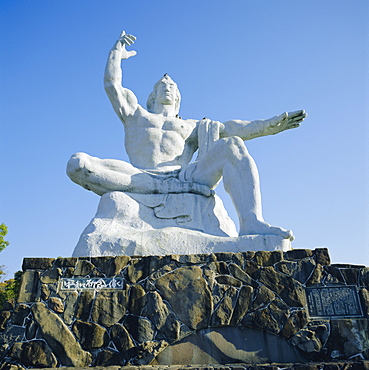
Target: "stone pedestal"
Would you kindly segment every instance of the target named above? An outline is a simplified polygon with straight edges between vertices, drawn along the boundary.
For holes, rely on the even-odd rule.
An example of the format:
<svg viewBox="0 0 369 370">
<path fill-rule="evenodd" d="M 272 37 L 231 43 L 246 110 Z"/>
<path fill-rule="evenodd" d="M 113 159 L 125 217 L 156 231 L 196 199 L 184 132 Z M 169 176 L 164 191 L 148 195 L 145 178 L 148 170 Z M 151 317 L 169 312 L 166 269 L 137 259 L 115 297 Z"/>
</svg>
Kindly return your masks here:
<svg viewBox="0 0 369 370">
<path fill-rule="evenodd" d="M 331 265 L 327 249 L 225 253 L 140 257 L 99 257 L 43 259 L 25 258 L 18 302 L 7 302 L 0 316 L 0 370 L 47 367 L 126 366 L 130 370 L 145 365 L 156 365 L 157 369 L 192 364 L 217 369 L 216 364 L 234 364 L 229 369 L 249 369 L 252 364 L 285 364 L 279 368 L 290 368 L 291 364 L 313 362 L 322 364 L 305 369 L 322 369 L 325 362 L 333 362 L 337 368 L 348 361 L 360 361 L 361 366 L 367 366 L 363 360 L 369 358 L 369 268 L 364 266 L 342 265 Z M 311 317 L 312 305 L 317 316 L 325 311 L 306 292 L 306 288 L 336 287 L 347 293 L 355 289 L 359 301 L 336 299 L 323 301 L 326 306 L 333 302 L 335 310 L 349 302 L 343 317 L 332 311 L 329 316 Z M 338 294 L 334 289 L 325 295 Z M 355 303 L 359 311 L 349 306 Z"/>
<path fill-rule="evenodd" d="M 208 197 L 200 195 L 187 193 L 175 194 L 140 194 L 119 192 L 105 193 L 101 198 L 96 215 L 85 229 L 82 234 L 73 253 L 74 257 L 83 257 L 131 255 L 149 256 L 153 255 L 210 253 L 223 252 L 241 252 L 246 250 L 259 251 L 257 250 L 272 251 L 277 250 L 286 251 L 291 249 L 291 241 L 275 235 L 248 235 L 239 237 L 233 222 L 229 217 L 220 198 L 216 195 Z"/>
</svg>

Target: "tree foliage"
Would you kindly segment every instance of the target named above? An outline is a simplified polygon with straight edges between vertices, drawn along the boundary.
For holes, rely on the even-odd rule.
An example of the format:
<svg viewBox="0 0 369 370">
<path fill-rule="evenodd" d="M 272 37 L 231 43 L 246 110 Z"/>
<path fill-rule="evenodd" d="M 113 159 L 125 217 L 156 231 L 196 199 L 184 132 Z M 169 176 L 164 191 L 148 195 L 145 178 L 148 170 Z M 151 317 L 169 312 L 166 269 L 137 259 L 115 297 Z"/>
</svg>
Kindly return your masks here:
<svg viewBox="0 0 369 370">
<path fill-rule="evenodd" d="M 3 222 L 0 226 L 0 251 L 1 251 L 9 245 L 9 242 L 4 240 L 4 238 L 6 235 L 8 231 L 8 229 L 7 227 Z"/>
<path fill-rule="evenodd" d="M 21 270 L 15 273 L 15 274 L 13 279 L 9 279 L 2 282 L 0 282 L 0 310 L 2 310 L 4 302 L 12 299 L 16 299 L 19 291 L 20 279 L 22 274 Z M 9 242 L 4 239 L 8 231 L 7 227 L 3 222 L 0 226 L 0 252 L 9 245 Z M 6 275 L 4 271 L 4 266 L 0 266 L 0 279 Z"/>
<path fill-rule="evenodd" d="M 17 271 L 19 272 L 16 272 L 13 279 L 5 280 L 4 282 L 0 282 L 0 310 L 4 309 L 3 308 L 4 302 L 8 300 L 16 299 L 18 295 L 20 284 L 20 279 L 22 275 L 22 271 Z"/>
</svg>

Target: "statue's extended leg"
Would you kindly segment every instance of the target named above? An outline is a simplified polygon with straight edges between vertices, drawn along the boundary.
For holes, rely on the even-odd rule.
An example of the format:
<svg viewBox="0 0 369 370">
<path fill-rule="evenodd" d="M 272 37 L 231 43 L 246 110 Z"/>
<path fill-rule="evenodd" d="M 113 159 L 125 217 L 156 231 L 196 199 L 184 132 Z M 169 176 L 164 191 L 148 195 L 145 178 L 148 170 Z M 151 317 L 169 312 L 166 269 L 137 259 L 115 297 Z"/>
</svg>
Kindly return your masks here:
<svg viewBox="0 0 369 370">
<path fill-rule="evenodd" d="M 70 159 L 67 166 L 67 173 L 71 180 L 79 185 L 100 195 L 113 191 L 119 191 L 146 194 L 163 193 L 180 193 L 189 192 L 208 196 L 212 194 L 211 190 L 205 185 L 188 182 L 182 182 L 173 177 L 162 178 L 153 176 L 138 169 L 130 164 L 120 160 L 102 159 L 90 156 L 84 153 L 76 153 Z"/>
<path fill-rule="evenodd" d="M 260 188 L 258 171 L 255 162 L 248 152 L 242 140 L 237 137 L 232 137 L 223 139 L 217 141 L 202 160 L 198 163 L 196 171 L 193 174 L 193 180 L 200 183 L 205 184 L 211 188 L 215 188 L 222 175 L 225 189 L 229 193 L 238 215 L 240 224 L 240 235 L 268 234 L 281 236 L 284 238 L 292 238 L 292 231 L 272 226 L 265 222 L 262 215 L 262 210 Z"/>
</svg>

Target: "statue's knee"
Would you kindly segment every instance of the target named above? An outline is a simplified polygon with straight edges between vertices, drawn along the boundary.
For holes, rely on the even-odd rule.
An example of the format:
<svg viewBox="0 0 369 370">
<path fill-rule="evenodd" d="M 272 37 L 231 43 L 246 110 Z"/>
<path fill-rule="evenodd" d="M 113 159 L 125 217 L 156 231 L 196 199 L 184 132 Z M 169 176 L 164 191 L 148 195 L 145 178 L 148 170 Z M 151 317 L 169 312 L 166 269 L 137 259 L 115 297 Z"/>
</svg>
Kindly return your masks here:
<svg viewBox="0 0 369 370">
<path fill-rule="evenodd" d="M 229 139 L 232 145 L 236 146 L 240 146 L 244 147 L 244 142 L 241 138 L 237 136 L 232 136 L 234 137 L 230 137 Z"/>
<path fill-rule="evenodd" d="M 243 141 L 240 137 L 234 136 L 226 139 L 226 147 L 232 152 L 241 152 L 245 154 L 247 153 L 247 150 L 245 145 Z"/>
<path fill-rule="evenodd" d="M 68 162 L 67 167 L 67 173 L 69 177 L 73 177 L 73 176 L 76 172 L 80 172 L 83 169 L 87 167 L 88 159 L 88 155 L 84 153 L 76 153 L 74 154 L 73 154 Z"/>
</svg>

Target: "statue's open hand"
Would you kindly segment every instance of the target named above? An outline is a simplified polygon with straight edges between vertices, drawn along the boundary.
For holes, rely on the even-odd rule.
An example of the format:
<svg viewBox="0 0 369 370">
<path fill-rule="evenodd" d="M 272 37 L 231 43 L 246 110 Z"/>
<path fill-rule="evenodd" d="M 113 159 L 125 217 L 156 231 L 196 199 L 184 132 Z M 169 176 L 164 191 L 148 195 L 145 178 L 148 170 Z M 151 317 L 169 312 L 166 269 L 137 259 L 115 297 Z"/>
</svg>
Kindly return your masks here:
<svg viewBox="0 0 369 370">
<path fill-rule="evenodd" d="M 126 32 L 124 31 L 122 31 L 122 32 L 117 42 L 117 43 L 121 48 L 121 58 L 123 59 L 127 59 L 137 54 L 137 52 L 133 50 L 129 51 L 126 50 L 125 47 L 130 45 L 133 44 L 136 39 L 136 37 L 132 35 L 124 33 Z"/>
<path fill-rule="evenodd" d="M 267 125 L 265 128 L 267 134 L 276 134 L 285 130 L 294 128 L 299 127 L 301 122 L 306 118 L 307 114 L 303 109 L 298 111 L 290 112 L 288 113 L 286 112 L 276 116 L 266 121 Z"/>
</svg>

